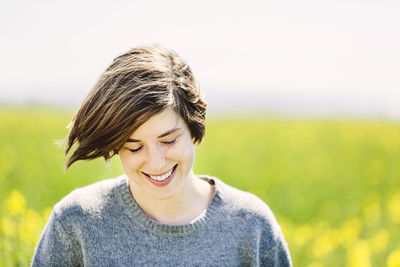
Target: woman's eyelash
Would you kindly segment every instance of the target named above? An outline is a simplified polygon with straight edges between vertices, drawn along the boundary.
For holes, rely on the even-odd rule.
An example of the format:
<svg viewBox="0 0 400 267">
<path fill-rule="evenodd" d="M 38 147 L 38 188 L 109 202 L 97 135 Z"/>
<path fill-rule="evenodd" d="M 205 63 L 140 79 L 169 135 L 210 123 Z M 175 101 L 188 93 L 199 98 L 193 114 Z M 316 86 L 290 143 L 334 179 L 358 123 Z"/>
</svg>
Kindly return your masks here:
<svg viewBox="0 0 400 267">
<path fill-rule="evenodd" d="M 175 139 L 168 141 L 161 142 L 164 144 L 172 144 L 176 142 L 176 137 Z"/>
<path fill-rule="evenodd" d="M 177 138 L 174 139 L 169 141 L 164 141 L 161 143 L 169 145 L 171 144 L 174 144 L 176 142 Z M 143 146 L 140 147 L 136 149 L 127 149 L 131 152 L 137 152 L 142 149 Z"/>
<path fill-rule="evenodd" d="M 139 152 L 137 151 L 141 150 L 142 146 L 136 149 L 129 149 L 130 152 Z"/>
</svg>

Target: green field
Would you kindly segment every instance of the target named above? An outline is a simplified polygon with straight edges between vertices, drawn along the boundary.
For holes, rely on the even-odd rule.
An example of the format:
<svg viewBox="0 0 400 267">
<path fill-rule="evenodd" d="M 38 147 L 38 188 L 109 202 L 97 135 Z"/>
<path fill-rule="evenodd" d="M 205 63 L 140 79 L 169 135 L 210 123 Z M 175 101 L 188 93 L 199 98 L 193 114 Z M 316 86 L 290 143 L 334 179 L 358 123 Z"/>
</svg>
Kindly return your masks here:
<svg viewBox="0 0 400 267">
<path fill-rule="evenodd" d="M 235 116 L 209 118 L 206 139 L 197 149 L 195 169 L 196 174 L 211 174 L 238 188 L 252 192 L 262 198 L 274 212 L 287 239 L 295 266 L 400 266 L 400 123 L 379 121 L 331 120 L 306 120 L 257 116 Z M 122 172 L 117 158 L 113 159 L 107 168 L 102 160 L 75 163 L 66 174 L 63 169 L 64 160 L 63 151 L 55 146 L 55 141 L 64 138 L 67 132 L 66 127 L 73 113 L 59 110 L 2 108 L 0 115 L 0 266 L 28 266 L 35 246 L 53 205 L 73 189 L 99 180 L 116 176 Z"/>
</svg>

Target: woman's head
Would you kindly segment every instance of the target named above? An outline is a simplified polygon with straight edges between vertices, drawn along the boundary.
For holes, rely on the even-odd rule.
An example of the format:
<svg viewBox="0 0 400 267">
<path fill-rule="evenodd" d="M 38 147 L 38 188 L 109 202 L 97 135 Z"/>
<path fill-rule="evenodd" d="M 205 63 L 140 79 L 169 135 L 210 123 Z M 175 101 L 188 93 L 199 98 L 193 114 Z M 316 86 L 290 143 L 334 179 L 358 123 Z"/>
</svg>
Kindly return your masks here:
<svg viewBox="0 0 400 267">
<path fill-rule="evenodd" d="M 133 48 L 116 58 L 102 75 L 82 104 L 72 122 L 70 132 L 67 138 L 66 154 L 70 151 L 74 143 L 79 144 L 67 162 L 67 167 L 79 160 L 103 157 L 107 160 L 115 155 L 136 129 L 149 119 L 169 107 L 173 108 L 181 117 L 187 125 L 194 143 L 200 143 L 205 133 L 205 121 L 206 105 L 201 96 L 200 91 L 190 68 L 174 52 L 158 46 Z"/>
</svg>

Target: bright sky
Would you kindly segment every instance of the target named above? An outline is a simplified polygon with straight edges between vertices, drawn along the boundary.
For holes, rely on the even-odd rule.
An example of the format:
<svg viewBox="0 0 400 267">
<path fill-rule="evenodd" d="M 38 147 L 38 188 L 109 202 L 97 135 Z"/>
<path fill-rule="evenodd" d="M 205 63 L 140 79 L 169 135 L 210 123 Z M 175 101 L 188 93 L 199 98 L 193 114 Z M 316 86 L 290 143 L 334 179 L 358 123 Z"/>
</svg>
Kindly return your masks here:
<svg viewBox="0 0 400 267">
<path fill-rule="evenodd" d="M 249 109 L 253 107 L 282 112 L 385 116 L 400 118 L 400 1 L 389 0 L 271 1 L 135 1 L 129 0 L 99 1 L 37 1 L 1 0 L 0 5 L 0 102 L 24 103 L 37 102 L 78 105 L 114 57 L 134 46 L 157 43 L 176 50 L 191 66 L 204 91 L 211 109 Z"/>
</svg>

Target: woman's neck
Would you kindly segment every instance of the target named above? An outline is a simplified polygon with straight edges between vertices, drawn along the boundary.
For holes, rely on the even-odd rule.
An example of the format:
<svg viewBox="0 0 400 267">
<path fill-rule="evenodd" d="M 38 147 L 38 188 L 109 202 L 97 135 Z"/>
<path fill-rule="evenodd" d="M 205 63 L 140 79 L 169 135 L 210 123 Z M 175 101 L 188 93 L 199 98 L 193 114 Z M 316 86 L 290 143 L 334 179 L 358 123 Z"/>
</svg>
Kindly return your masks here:
<svg viewBox="0 0 400 267">
<path fill-rule="evenodd" d="M 142 210 L 151 218 L 161 223 L 173 225 L 184 224 L 189 223 L 201 215 L 207 208 L 214 194 L 214 188 L 206 181 L 197 177 L 192 173 L 187 179 L 185 183 L 177 194 L 166 199 L 158 199 L 147 195 L 133 188 L 130 182 L 130 190 L 135 200 Z"/>
</svg>

